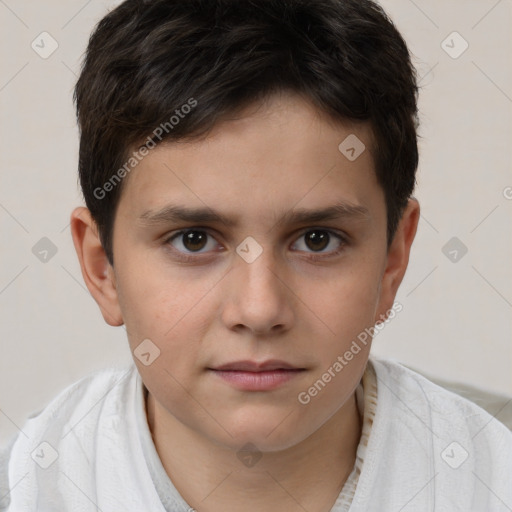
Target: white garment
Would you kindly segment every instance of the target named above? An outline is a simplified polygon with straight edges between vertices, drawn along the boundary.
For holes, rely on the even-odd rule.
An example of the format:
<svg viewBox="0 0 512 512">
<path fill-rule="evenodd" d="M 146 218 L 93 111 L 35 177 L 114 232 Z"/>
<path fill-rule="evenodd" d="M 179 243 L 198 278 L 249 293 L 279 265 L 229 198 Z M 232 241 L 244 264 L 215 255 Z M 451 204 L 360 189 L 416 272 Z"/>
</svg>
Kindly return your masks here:
<svg viewBox="0 0 512 512">
<path fill-rule="evenodd" d="M 372 357 L 371 361 L 377 377 L 378 397 L 373 424 L 364 455 L 364 462 L 349 512 L 411 512 L 426 511 L 503 512 L 512 510 L 512 433 L 502 424 L 476 405 L 432 383 L 416 373 L 394 362 Z M 142 383 L 135 365 L 124 370 L 114 369 L 97 372 L 68 387 L 37 416 L 29 419 L 12 445 L 10 456 L 0 460 L 0 473 L 6 474 L 9 494 L 0 500 L 0 511 L 15 512 L 166 512 L 150 475 L 163 471 L 161 465 L 150 472 L 146 460 L 156 460 L 144 456 L 141 439 L 149 434 L 147 423 L 136 420 L 144 406 Z M 190 512 L 189 507 L 168 480 L 174 493 L 169 496 L 171 511 Z M 340 512 L 336 504 L 331 512 Z"/>
</svg>

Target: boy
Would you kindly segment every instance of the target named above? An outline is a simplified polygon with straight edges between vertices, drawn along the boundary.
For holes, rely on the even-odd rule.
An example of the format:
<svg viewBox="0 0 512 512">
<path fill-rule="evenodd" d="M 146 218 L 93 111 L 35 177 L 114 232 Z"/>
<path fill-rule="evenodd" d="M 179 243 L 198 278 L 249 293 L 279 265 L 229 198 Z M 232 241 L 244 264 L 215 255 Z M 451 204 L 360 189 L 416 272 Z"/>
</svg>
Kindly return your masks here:
<svg viewBox="0 0 512 512">
<path fill-rule="evenodd" d="M 371 1 L 347 0 L 152 0 L 126 0 L 101 21 L 91 37 L 75 94 L 81 137 L 79 171 L 87 208 L 77 207 L 71 215 L 72 235 L 85 282 L 109 325 L 125 325 L 135 364 L 124 371 L 110 369 L 93 374 L 65 390 L 25 426 L 3 459 L 8 491 L 3 507 L 10 511 L 263 511 L 485 511 L 512 510 L 512 434 L 485 411 L 394 362 L 370 357 L 371 334 L 402 307 L 393 301 L 406 269 L 419 218 L 419 204 L 412 196 L 418 159 L 415 75 L 404 40 L 381 9 Z"/>
</svg>

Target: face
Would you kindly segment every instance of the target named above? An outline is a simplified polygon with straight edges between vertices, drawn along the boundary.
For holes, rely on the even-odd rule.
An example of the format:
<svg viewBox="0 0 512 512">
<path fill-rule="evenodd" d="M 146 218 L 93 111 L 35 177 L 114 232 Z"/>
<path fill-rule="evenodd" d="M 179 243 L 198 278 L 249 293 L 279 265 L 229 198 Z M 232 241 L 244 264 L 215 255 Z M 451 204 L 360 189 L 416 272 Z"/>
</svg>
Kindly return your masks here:
<svg viewBox="0 0 512 512">
<path fill-rule="evenodd" d="M 263 451 L 284 449 L 297 444 L 322 427 L 347 402 L 362 377 L 371 343 L 359 344 L 349 361 L 345 356 L 364 329 L 374 325 L 391 306 L 407 262 L 399 258 L 393 265 L 386 248 L 386 214 L 384 193 L 377 183 L 371 151 L 371 131 L 366 124 L 335 126 L 299 96 L 281 95 L 216 126 L 207 138 L 186 143 L 163 143 L 155 148 L 127 175 L 116 216 L 113 240 L 114 270 L 110 269 L 112 293 L 96 297 L 104 313 L 116 311 L 126 328 L 135 363 L 161 417 L 167 416 L 218 445 L 237 448 L 250 441 Z M 353 134 L 367 147 L 355 160 L 347 158 L 337 146 Z M 333 207 L 334 215 L 304 215 Z M 203 216 L 179 216 L 184 211 L 203 210 Z M 277 360 L 266 369 L 258 364 Z M 231 364 L 230 371 L 219 368 Z"/>
</svg>

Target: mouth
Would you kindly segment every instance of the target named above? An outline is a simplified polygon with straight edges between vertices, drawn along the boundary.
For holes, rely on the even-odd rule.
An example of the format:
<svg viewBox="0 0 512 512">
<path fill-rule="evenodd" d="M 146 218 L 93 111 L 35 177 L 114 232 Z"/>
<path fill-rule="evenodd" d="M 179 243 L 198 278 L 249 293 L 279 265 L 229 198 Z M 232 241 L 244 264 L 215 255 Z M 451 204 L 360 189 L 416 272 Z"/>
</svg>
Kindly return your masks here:
<svg viewBox="0 0 512 512">
<path fill-rule="evenodd" d="M 228 384 L 238 389 L 245 391 L 267 391 L 278 388 L 296 377 L 306 371 L 306 368 L 297 367 L 283 361 L 275 360 L 262 362 L 246 361 L 240 361 L 224 364 L 214 368 L 207 369 Z"/>
</svg>

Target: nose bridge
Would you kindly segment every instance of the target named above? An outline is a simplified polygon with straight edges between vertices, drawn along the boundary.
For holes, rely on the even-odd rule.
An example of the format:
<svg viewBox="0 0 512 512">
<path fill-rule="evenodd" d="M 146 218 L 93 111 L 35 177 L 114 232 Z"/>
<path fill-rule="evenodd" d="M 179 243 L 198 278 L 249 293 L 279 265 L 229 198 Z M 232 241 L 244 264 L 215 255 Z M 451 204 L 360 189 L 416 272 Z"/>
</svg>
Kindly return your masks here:
<svg viewBox="0 0 512 512">
<path fill-rule="evenodd" d="M 280 277 L 283 267 L 275 256 L 275 252 L 272 247 L 260 244 L 254 239 L 246 239 L 236 248 L 239 257 L 234 266 L 231 279 L 235 285 L 231 287 L 232 293 L 229 310 L 231 313 L 224 318 L 232 325 L 244 325 L 254 331 L 265 332 L 271 329 L 276 325 L 288 324 L 290 320 L 290 310 L 287 301 L 287 288 L 282 282 Z"/>
<path fill-rule="evenodd" d="M 247 237 L 237 248 L 237 252 L 240 257 L 237 263 L 236 274 L 248 294 L 257 293 L 261 293 L 278 292 L 280 286 L 277 276 L 281 267 L 275 257 L 275 252 L 272 246 L 268 242 L 265 245 L 258 242 L 252 237 Z"/>
</svg>

